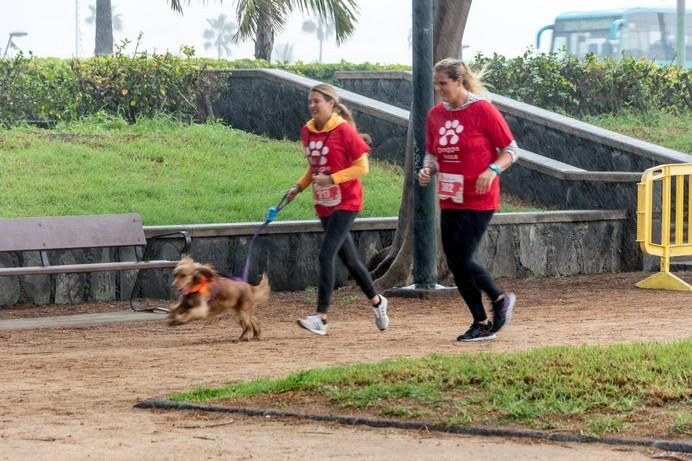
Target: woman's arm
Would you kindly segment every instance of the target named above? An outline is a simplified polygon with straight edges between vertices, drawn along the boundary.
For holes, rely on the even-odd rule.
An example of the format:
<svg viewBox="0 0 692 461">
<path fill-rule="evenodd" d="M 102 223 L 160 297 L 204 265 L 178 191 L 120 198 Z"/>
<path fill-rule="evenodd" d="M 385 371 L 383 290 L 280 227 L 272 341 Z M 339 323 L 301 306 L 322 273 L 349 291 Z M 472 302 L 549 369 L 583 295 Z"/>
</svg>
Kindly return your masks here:
<svg viewBox="0 0 692 461">
<path fill-rule="evenodd" d="M 364 153 L 349 167 L 331 174 L 331 179 L 333 184 L 338 184 L 359 178 L 369 172 L 369 161 L 366 153 Z"/>
</svg>

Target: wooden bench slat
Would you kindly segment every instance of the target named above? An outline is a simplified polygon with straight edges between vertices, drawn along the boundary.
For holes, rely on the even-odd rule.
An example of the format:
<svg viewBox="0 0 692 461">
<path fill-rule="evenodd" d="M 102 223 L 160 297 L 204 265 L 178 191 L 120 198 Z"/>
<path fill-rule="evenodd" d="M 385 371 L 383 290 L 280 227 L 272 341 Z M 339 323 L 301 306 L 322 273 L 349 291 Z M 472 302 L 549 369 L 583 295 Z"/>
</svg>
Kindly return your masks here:
<svg viewBox="0 0 692 461">
<path fill-rule="evenodd" d="M 71 273 L 78 273 L 101 272 L 125 270 L 162 269 L 175 267 L 178 261 L 160 260 L 152 260 L 154 261 L 130 262 L 112 262 L 81 264 L 46 266 L 6 267 L 0 267 L 0 276 L 39 275 Z"/>
<path fill-rule="evenodd" d="M 135 213 L 130 214 L 52 217 L 0 219 L 0 252 L 66 249 L 101 247 L 136 246 L 146 245 L 146 240 L 140 216 Z"/>
</svg>

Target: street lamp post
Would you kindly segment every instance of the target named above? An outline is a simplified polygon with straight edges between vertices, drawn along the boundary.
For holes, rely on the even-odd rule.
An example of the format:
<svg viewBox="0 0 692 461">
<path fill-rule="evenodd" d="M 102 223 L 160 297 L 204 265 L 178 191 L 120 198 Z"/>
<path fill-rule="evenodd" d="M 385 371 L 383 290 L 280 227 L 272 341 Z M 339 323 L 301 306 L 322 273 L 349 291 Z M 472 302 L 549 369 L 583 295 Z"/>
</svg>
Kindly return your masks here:
<svg viewBox="0 0 692 461">
<path fill-rule="evenodd" d="M 677 51 L 676 56 L 677 64 L 682 68 L 684 68 L 686 64 L 686 50 L 685 37 L 686 25 L 685 27 L 686 19 L 686 15 L 685 0 L 677 0 L 676 19 L 677 19 L 676 36 L 676 45 Z"/>
<path fill-rule="evenodd" d="M 3 57 L 3 59 L 6 58 L 10 46 L 15 46 L 12 40 L 15 37 L 22 37 L 28 35 L 28 33 L 20 31 L 10 32 L 8 39 L 4 52 Z"/>
<path fill-rule="evenodd" d="M 413 0 L 413 25 L 412 29 L 413 43 L 413 101 L 411 116 L 413 121 L 414 143 L 414 196 L 413 225 L 414 243 L 413 274 L 415 289 L 435 289 L 437 280 L 437 257 L 435 233 L 435 198 L 434 187 L 420 187 L 415 179 L 423 163 L 426 134 L 425 121 L 428 110 L 432 107 L 434 101 L 432 80 L 433 54 L 433 0 Z"/>
</svg>

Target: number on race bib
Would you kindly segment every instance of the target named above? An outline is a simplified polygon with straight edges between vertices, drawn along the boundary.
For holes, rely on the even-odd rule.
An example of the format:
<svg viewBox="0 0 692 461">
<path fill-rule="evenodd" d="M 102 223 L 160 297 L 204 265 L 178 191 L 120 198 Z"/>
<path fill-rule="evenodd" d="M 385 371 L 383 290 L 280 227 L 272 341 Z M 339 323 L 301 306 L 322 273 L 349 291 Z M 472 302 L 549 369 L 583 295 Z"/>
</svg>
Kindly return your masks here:
<svg viewBox="0 0 692 461">
<path fill-rule="evenodd" d="M 438 195 L 441 200 L 451 199 L 455 203 L 463 203 L 463 189 L 464 179 L 463 175 L 444 173 L 439 173 L 438 178 L 437 189 Z"/>
<path fill-rule="evenodd" d="M 318 186 L 313 183 L 313 196 L 315 203 L 319 205 L 331 207 L 339 205 L 341 202 L 341 190 L 338 185 L 322 186 Z"/>
</svg>

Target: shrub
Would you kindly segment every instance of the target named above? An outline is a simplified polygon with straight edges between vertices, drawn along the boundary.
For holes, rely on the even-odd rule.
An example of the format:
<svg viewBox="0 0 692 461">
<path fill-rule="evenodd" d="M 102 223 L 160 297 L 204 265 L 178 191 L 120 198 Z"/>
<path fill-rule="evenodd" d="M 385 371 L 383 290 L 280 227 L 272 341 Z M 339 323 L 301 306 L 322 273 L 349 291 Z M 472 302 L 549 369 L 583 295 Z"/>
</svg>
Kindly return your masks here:
<svg viewBox="0 0 692 461">
<path fill-rule="evenodd" d="M 529 50 L 521 56 L 512 59 L 496 54 L 488 56 L 478 53 L 472 62 L 477 69 L 485 67 L 487 72 L 485 79 L 493 91 L 546 109 L 580 117 L 607 113 L 632 112 L 646 112 L 651 109 L 678 112 L 686 112 L 692 110 L 692 72 L 688 69 L 680 69 L 674 66 L 660 66 L 647 60 L 627 57 L 617 60 L 610 59 L 600 60 L 591 53 L 581 60 L 572 56 L 559 57 L 555 54 L 547 54 Z"/>
</svg>

